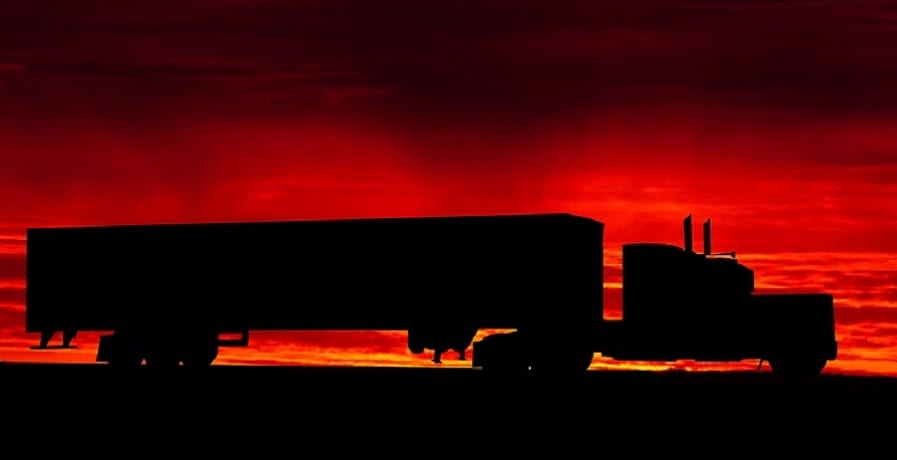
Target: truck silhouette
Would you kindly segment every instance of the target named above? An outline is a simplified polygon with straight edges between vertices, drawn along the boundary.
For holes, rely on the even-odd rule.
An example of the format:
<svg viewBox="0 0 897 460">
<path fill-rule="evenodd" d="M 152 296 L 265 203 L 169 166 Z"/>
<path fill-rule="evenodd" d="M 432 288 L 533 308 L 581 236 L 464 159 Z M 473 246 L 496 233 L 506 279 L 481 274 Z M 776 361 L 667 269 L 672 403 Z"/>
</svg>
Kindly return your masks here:
<svg viewBox="0 0 897 460">
<path fill-rule="evenodd" d="M 685 221 L 685 247 L 655 243 L 623 244 L 623 320 L 603 320 L 603 222 L 568 214 L 392 218 L 265 222 L 136 225 L 27 229 L 26 331 L 41 333 L 39 348 L 47 348 L 54 334 L 61 331 L 66 348 L 79 330 L 112 331 L 101 337 L 96 360 L 118 366 L 208 366 L 215 360 L 220 346 L 248 346 L 250 330 L 408 330 L 408 348 L 415 354 L 434 349 L 434 362 L 448 349 L 464 354 L 479 329 L 514 330 L 488 336 L 473 345 L 473 366 L 488 371 L 528 371 L 555 374 L 587 370 L 594 353 L 625 360 L 697 360 L 724 361 L 757 358 L 769 361 L 774 371 L 785 375 L 816 375 L 836 356 L 833 299 L 829 294 L 754 295 L 754 272 L 737 261 L 734 254 L 711 254 L 709 221 L 704 226 L 704 254 L 692 251 L 691 215 Z"/>
</svg>

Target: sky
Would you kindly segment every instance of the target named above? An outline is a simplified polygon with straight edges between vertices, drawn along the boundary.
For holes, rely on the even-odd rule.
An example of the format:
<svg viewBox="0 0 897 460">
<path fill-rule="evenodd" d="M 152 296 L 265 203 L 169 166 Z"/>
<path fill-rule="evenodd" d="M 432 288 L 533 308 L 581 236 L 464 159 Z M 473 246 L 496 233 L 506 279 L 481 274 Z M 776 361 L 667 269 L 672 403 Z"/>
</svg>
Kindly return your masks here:
<svg viewBox="0 0 897 460">
<path fill-rule="evenodd" d="M 131 2 L 11 0 L 0 3 L 0 360 L 92 360 L 91 335 L 72 353 L 24 351 L 37 338 L 24 334 L 24 231 L 31 226 L 543 212 L 571 212 L 604 221 L 607 267 L 617 264 L 620 244 L 633 241 L 681 242 L 681 218 L 689 213 L 714 219 L 714 250 L 737 250 L 740 260 L 755 269 L 758 286 L 767 291 L 833 292 L 841 352 L 831 372 L 897 374 L 897 84 L 897 7 L 885 1 L 692 1 L 670 0 L 598 1 L 435 1 L 137 0 Z M 406 351 L 400 332 L 344 333 L 261 333 L 249 349 L 223 351 L 221 362 L 428 365 Z M 617 280 L 610 279 L 606 293 L 611 312 L 619 298 Z M 636 365 L 607 363 L 598 358 L 595 367 Z M 666 368 L 667 364 L 641 364 L 645 368 Z M 708 368 L 679 362 L 677 368 Z"/>
</svg>

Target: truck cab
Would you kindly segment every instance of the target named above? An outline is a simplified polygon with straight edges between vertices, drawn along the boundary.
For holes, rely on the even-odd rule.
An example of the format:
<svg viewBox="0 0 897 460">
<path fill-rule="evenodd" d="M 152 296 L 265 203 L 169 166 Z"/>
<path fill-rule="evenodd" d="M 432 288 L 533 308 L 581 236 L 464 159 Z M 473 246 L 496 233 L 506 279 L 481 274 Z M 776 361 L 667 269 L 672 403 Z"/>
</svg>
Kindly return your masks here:
<svg viewBox="0 0 897 460">
<path fill-rule="evenodd" d="M 788 373 L 819 373 L 827 360 L 836 358 L 837 345 L 834 338 L 833 299 L 829 294 L 797 294 L 755 295 L 754 290 L 754 271 L 737 260 L 734 252 L 717 254 L 710 252 L 710 219 L 704 224 L 704 253 L 694 253 L 691 244 L 691 216 L 685 219 L 685 247 L 656 243 L 636 243 L 623 245 L 623 321 L 606 321 L 596 339 L 596 351 L 614 359 L 665 361 L 688 359 L 699 361 L 733 361 L 755 358 L 769 361 L 775 370 Z"/>
</svg>

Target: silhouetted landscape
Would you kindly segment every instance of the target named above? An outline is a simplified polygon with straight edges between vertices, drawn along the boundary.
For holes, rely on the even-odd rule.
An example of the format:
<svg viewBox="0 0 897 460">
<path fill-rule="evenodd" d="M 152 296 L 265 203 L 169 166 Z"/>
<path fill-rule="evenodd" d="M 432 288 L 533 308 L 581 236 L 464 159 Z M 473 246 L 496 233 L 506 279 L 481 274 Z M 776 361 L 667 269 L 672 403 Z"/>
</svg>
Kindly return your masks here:
<svg viewBox="0 0 897 460">
<path fill-rule="evenodd" d="M 94 441 L 99 449 L 108 449 L 110 440 L 133 439 L 124 449 L 195 446 L 215 453 L 247 448 L 264 459 L 287 450 L 297 457 L 319 451 L 357 452 L 367 458 L 411 453 L 425 459 L 476 455 L 514 457 L 514 452 L 537 450 L 556 458 L 584 450 L 596 456 L 606 452 L 628 456 L 655 450 L 688 451 L 688 458 L 714 456 L 738 450 L 757 456 L 786 449 L 802 452 L 824 450 L 839 444 L 858 450 L 890 446 L 889 421 L 897 407 L 897 378 L 826 375 L 807 381 L 783 380 L 768 372 L 647 372 L 589 371 L 575 384 L 535 384 L 531 377 L 510 383 L 491 381 L 480 371 L 470 369 L 211 366 L 203 369 L 183 367 L 118 369 L 103 365 L 34 365 L 0 364 L 0 379 L 7 390 L 5 415 L 30 431 L 39 426 L 45 443 L 66 435 Z"/>
<path fill-rule="evenodd" d="M 533 399 L 526 403 L 539 405 L 541 397 L 551 395 L 562 400 L 578 398 L 578 410 L 599 410 L 603 413 L 686 411 L 693 413 L 737 414 L 742 413 L 770 414 L 800 409 L 824 410 L 832 414 L 861 414 L 869 410 L 897 409 L 897 378 L 825 374 L 818 377 L 799 381 L 784 379 L 768 372 L 590 371 L 571 382 L 543 382 L 531 374 L 493 377 L 479 370 L 456 368 L 314 367 L 292 366 L 235 366 L 219 365 L 204 369 L 157 369 L 149 368 L 119 369 L 97 364 L 45 364 L 1 363 L 0 380 L 12 393 L 63 405 L 112 404 L 122 396 L 115 393 L 132 391 L 137 395 L 153 394 L 152 398 L 173 399 L 188 406 L 221 398 L 221 405 L 255 406 L 257 410 L 298 408 L 307 405 L 311 395 L 330 394 L 325 405 L 365 407 L 396 404 L 397 409 L 419 406 L 413 411 L 427 411 L 427 401 L 413 401 L 419 394 L 433 392 L 434 401 L 449 402 L 458 397 L 475 400 L 487 395 L 497 404 L 506 404 L 524 394 Z M 509 386 L 520 387 L 509 392 L 494 392 Z M 443 408 L 454 412 L 459 408 Z M 385 391 L 392 395 L 385 400 Z"/>
</svg>

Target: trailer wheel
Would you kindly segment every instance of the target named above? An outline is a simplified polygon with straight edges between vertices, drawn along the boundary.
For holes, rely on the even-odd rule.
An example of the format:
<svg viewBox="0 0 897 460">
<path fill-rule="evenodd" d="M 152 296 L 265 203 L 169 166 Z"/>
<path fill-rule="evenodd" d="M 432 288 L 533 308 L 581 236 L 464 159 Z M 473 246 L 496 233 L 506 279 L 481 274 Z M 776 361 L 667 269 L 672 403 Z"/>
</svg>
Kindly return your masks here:
<svg viewBox="0 0 897 460">
<path fill-rule="evenodd" d="M 589 329 L 576 329 L 572 326 L 565 328 L 557 326 L 548 328 L 532 330 L 527 334 L 529 347 L 531 351 L 531 368 L 534 373 L 546 378 L 574 378 L 580 376 L 590 367 L 594 353 Z"/>
<path fill-rule="evenodd" d="M 130 355 L 126 356 L 119 356 L 112 358 L 107 362 L 110 367 L 121 368 L 135 368 L 139 367 L 142 363 L 143 359 L 139 356 L 135 355 Z"/>
<path fill-rule="evenodd" d="M 532 365 L 532 370 L 541 376 L 566 378 L 578 376 L 587 371 L 591 364 L 594 353 L 589 347 L 576 347 L 572 348 L 564 347 L 549 347 L 548 349 L 539 351 L 534 353 Z"/>
<path fill-rule="evenodd" d="M 480 367 L 484 373 L 494 378 L 504 378 L 525 374 L 529 370 L 528 356 L 520 335 L 515 332 L 505 333 L 492 334 L 473 344 L 473 367 Z"/>
<path fill-rule="evenodd" d="M 151 350 L 146 357 L 146 363 L 148 367 L 159 368 L 170 368 L 177 367 L 180 361 L 177 353 L 172 350 Z"/>
<path fill-rule="evenodd" d="M 135 368 L 140 366 L 143 360 L 141 349 L 134 341 L 130 340 L 128 335 L 117 332 L 111 335 L 106 335 L 101 337 L 98 351 L 97 361 L 107 361 L 109 366 L 119 368 Z"/>
<path fill-rule="evenodd" d="M 407 337 L 408 345 L 409 350 L 414 354 L 419 354 L 424 353 L 425 345 L 420 328 L 415 327 L 409 328 Z"/>
<path fill-rule="evenodd" d="M 185 367 L 198 368 L 202 368 L 210 366 L 217 357 L 219 350 L 217 339 L 217 335 L 211 335 L 185 346 L 183 350 L 181 359 Z"/>
<path fill-rule="evenodd" d="M 806 378 L 818 376 L 825 367 L 827 360 L 821 357 L 811 355 L 782 353 L 769 359 L 770 366 L 775 374 L 787 378 Z"/>
<path fill-rule="evenodd" d="M 209 367 L 217 357 L 218 352 L 217 347 L 213 350 L 194 350 L 189 352 L 185 352 L 182 359 L 183 362 L 186 367 L 199 368 Z"/>
</svg>

